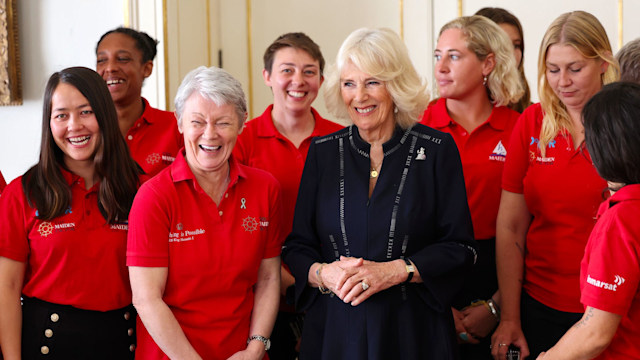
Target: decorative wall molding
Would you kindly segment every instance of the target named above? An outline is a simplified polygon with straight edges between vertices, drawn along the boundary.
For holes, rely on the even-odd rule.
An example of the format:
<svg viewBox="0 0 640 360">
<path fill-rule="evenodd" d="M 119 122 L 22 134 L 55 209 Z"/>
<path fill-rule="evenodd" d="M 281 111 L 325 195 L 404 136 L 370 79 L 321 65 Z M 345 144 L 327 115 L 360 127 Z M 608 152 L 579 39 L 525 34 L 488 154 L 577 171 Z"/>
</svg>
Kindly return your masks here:
<svg viewBox="0 0 640 360">
<path fill-rule="evenodd" d="M 22 96 L 22 91 L 20 61 L 18 35 L 18 19 L 16 6 L 17 0 L 0 0 L 0 105 L 22 105 L 23 101 Z"/>
</svg>

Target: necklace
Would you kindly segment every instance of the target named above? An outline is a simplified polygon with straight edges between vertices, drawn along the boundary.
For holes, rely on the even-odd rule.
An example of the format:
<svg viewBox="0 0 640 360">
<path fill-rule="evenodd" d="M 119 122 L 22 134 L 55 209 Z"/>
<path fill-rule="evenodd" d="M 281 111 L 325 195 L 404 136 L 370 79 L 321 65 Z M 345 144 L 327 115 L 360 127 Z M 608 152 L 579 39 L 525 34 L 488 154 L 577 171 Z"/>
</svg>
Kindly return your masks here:
<svg viewBox="0 0 640 360">
<path fill-rule="evenodd" d="M 376 166 L 372 165 L 370 169 L 370 178 L 376 178 L 379 176 L 381 164 L 376 168 Z"/>
</svg>

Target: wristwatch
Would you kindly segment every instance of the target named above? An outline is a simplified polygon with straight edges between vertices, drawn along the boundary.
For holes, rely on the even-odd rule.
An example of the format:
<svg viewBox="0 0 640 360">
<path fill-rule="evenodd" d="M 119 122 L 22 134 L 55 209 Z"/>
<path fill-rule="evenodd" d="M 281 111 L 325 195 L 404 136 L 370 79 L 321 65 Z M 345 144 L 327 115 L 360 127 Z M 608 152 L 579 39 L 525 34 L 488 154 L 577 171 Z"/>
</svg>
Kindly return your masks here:
<svg viewBox="0 0 640 360">
<path fill-rule="evenodd" d="M 404 283 L 409 283 L 412 279 L 415 271 L 415 267 L 411 262 L 409 259 L 405 258 L 403 260 L 405 261 L 406 265 L 406 270 L 408 274 L 408 277 Z"/>
<path fill-rule="evenodd" d="M 247 346 L 251 341 L 256 340 L 260 341 L 263 343 L 265 347 L 265 351 L 267 351 L 269 350 L 271 346 L 271 342 L 269 338 L 264 337 L 260 335 L 251 335 L 247 340 Z"/>
</svg>

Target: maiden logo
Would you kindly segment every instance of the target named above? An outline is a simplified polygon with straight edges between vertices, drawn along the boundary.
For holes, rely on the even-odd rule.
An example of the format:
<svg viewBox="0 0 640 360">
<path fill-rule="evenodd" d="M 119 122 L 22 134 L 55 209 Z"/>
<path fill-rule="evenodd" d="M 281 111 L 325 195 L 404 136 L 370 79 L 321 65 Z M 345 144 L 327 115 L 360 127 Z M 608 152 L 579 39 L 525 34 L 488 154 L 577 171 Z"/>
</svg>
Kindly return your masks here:
<svg viewBox="0 0 640 360">
<path fill-rule="evenodd" d="M 535 162 L 542 165 L 553 165 L 555 162 L 555 157 L 545 157 L 537 155 L 534 155 L 533 151 L 531 151 L 530 154 L 530 159 L 532 163 L 535 159 Z M 530 146 L 535 144 L 536 150 L 537 148 L 539 143 L 539 139 L 537 138 L 531 137 L 531 139 Z M 556 142 L 554 139 L 547 144 L 547 149 L 555 148 Z M 536 153 L 534 154 L 537 154 L 537 150 Z"/>
<path fill-rule="evenodd" d="M 50 236 L 54 232 L 75 231 L 75 223 L 72 222 L 56 224 L 47 221 L 43 221 L 38 227 L 38 231 L 41 236 L 46 237 Z"/>
<path fill-rule="evenodd" d="M 506 148 L 505 148 L 500 140 L 494 149 L 489 157 L 489 160 L 504 162 L 505 162 L 506 157 L 507 153 Z"/>
</svg>

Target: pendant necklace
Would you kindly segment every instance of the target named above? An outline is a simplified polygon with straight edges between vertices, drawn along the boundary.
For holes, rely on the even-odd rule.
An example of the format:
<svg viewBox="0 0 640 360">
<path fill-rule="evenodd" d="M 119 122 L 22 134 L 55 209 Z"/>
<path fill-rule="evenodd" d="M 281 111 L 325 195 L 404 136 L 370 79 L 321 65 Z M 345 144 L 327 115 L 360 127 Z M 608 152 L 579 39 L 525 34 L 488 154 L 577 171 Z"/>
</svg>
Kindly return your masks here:
<svg viewBox="0 0 640 360">
<path fill-rule="evenodd" d="M 378 170 L 372 165 L 370 169 L 370 178 L 377 178 L 379 174 L 379 170 Z"/>
</svg>

